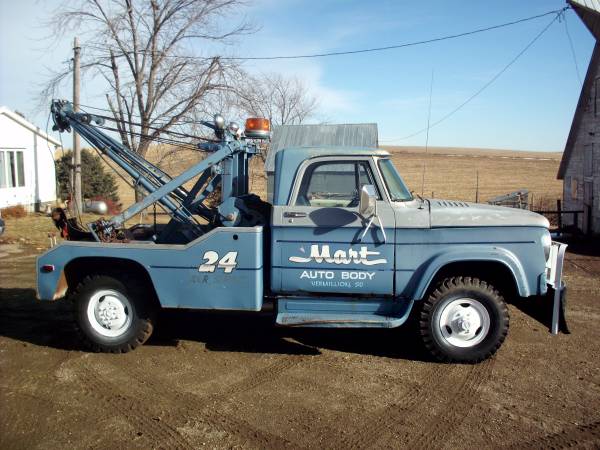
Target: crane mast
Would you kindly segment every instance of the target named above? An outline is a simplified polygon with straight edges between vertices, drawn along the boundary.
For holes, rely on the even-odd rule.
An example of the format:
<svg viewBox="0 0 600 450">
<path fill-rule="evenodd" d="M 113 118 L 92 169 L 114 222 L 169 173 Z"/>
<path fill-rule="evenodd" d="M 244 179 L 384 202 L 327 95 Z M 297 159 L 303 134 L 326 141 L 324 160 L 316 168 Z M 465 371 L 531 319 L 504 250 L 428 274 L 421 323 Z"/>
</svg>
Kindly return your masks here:
<svg viewBox="0 0 600 450">
<path fill-rule="evenodd" d="M 63 100 L 53 100 L 51 110 L 54 123 L 53 129 L 61 132 L 70 131 L 77 133 L 93 147 L 127 173 L 134 185 L 143 189 L 147 194 L 143 199 L 133 204 L 119 214 L 107 220 L 102 219 L 88 224 L 88 229 L 94 240 L 105 242 L 121 241 L 128 238 L 124 228 L 125 222 L 157 202 L 171 217 L 171 221 L 152 236 L 152 240 L 158 243 L 186 243 L 200 236 L 215 226 L 251 226 L 264 223 L 269 218 L 263 217 L 266 205 L 256 196 L 249 193 L 249 159 L 259 151 L 254 140 L 269 137 L 264 129 L 255 132 L 246 128 L 246 136 L 239 132 L 239 127 L 233 123 L 226 127 L 224 119 L 217 114 L 213 122 L 204 121 L 200 123 L 215 132 L 215 140 L 198 144 L 199 149 L 207 153 L 207 157 L 176 176 L 172 176 L 99 129 L 105 121 L 102 117 L 87 113 L 75 112 L 71 103 Z M 222 191 L 218 208 L 210 208 L 205 203 L 207 197 L 218 188 Z M 208 224 L 201 224 L 195 216 L 203 217 Z M 192 181 L 194 185 L 188 190 L 183 185 Z"/>
</svg>

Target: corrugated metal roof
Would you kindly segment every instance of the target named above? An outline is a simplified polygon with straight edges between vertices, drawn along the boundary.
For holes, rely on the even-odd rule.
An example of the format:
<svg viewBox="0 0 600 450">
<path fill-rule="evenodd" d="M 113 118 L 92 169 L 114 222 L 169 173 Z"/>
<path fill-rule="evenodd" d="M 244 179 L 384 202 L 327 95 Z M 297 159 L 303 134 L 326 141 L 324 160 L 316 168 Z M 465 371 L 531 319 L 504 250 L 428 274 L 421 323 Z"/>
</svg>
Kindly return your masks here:
<svg viewBox="0 0 600 450">
<path fill-rule="evenodd" d="M 579 16 L 586 26 L 596 39 L 600 39 L 600 0 L 568 0 L 567 2 Z"/>
<path fill-rule="evenodd" d="M 293 147 L 308 147 L 329 146 L 378 148 L 378 131 L 377 124 L 372 123 L 368 124 L 338 124 L 316 125 L 286 125 L 274 126 L 270 149 L 265 164 L 265 170 L 271 173 L 274 169 L 275 154 L 281 149 Z"/>
</svg>

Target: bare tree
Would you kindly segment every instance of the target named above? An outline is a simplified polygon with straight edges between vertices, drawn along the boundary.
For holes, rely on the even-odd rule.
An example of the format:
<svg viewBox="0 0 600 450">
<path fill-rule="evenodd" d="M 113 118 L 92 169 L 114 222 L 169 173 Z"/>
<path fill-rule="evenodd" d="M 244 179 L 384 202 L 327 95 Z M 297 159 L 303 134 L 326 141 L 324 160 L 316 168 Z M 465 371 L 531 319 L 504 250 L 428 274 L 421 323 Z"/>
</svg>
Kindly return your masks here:
<svg viewBox="0 0 600 450">
<path fill-rule="evenodd" d="M 318 108 L 318 101 L 309 91 L 304 83 L 296 77 L 286 77 L 278 73 L 268 73 L 247 80 L 238 95 L 238 101 L 239 109 L 248 114 L 268 118 L 275 125 L 281 125 L 300 124 L 314 116 Z"/>
<path fill-rule="evenodd" d="M 102 77 L 107 82 L 106 97 L 107 105 L 116 121 L 118 133 L 123 144 L 144 157 L 153 140 L 168 132 L 172 128 L 186 122 L 198 108 L 203 108 L 222 92 L 231 89 L 232 78 L 239 79 L 237 64 L 232 61 L 215 56 L 202 58 L 192 56 L 190 49 L 192 43 L 218 48 L 218 44 L 230 44 L 235 37 L 254 31 L 245 20 L 225 29 L 220 24 L 229 22 L 225 19 L 243 5 L 244 0 L 71 0 L 62 6 L 50 22 L 57 34 L 69 30 L 78 30 L 83 38 L 84 59 L 82 68 Z M 55 74 L 43 92 L 46 97 L 53 95 L 55 89 L 69 74 L 69 69 Z"/>
</svg>

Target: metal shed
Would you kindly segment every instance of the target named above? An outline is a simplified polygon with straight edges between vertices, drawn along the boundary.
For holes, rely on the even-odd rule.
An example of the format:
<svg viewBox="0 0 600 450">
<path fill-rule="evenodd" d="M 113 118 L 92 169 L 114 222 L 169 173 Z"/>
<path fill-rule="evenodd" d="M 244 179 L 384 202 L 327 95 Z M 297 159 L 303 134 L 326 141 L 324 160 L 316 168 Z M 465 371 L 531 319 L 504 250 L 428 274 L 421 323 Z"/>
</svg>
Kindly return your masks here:
<svg viewBox="0 0 600 450">
<path fill-rule="evenodd" d="M 580 210 L 584 212 L 583 216 L 578 218 L 578 223 L 572 223 L 573 217 L 565 216 L 565 224 L 574 225 L 585 232 L 600 233 L 600 49 L 600 0 L 569 0 L 568 2 L 595 38 L 596 42 L 583 85 L 564 151 L 557 178 L 563 180 L 563 205 L 566 210 Z"/>
<path fill-rule="evenodd" d="M 265 169 L 267 173 L 267 181 L 268 201 L 272 202 L 273 188 L 273 173 L 275 165 L 275 156 L 277 152 L 285 148 L 296 147 L 319 147 L 324 146 L 378 148 L 378 129 L 376 123 L 367 123 L 365 124 L 329 124 L 321 125 L 317 124 L 303 125 L 281 125 L 273 127 L 273 133 L 269 151 L 265 163 Z"/>
</svg>

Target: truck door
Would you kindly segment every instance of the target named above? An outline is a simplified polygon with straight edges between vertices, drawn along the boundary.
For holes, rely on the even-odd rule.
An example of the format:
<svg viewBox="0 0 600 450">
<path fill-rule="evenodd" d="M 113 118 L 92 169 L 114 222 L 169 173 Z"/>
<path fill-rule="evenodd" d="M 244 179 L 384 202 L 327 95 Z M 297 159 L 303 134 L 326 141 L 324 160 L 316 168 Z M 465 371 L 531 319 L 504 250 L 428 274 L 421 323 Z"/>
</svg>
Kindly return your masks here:
<svg viewBox="0 0 600 450">
<path fill-rule="evenodd" d="M 274 206 L 272 229 L 272 268 L 271 289 L 276 292 L 304 295 L 346 295 L 350 296 L 387 295 L 392 296 L 394 291 L 394 238 L 395 218 L 393 209 L 384 199 L 382 187 L 376 173 L 373 158 L 369 157 L 340 158 L 336 157 L 322 157 L 308 160 L 300 166 L 288 204 L 284 206 Z M 359 192 L 363 185 L 374 185 L 378 196 L 378 217 L 385 230 L 384 235 L 376 220 L 361 239 L 368 220 L 359 214 Z"/>
</svg>

